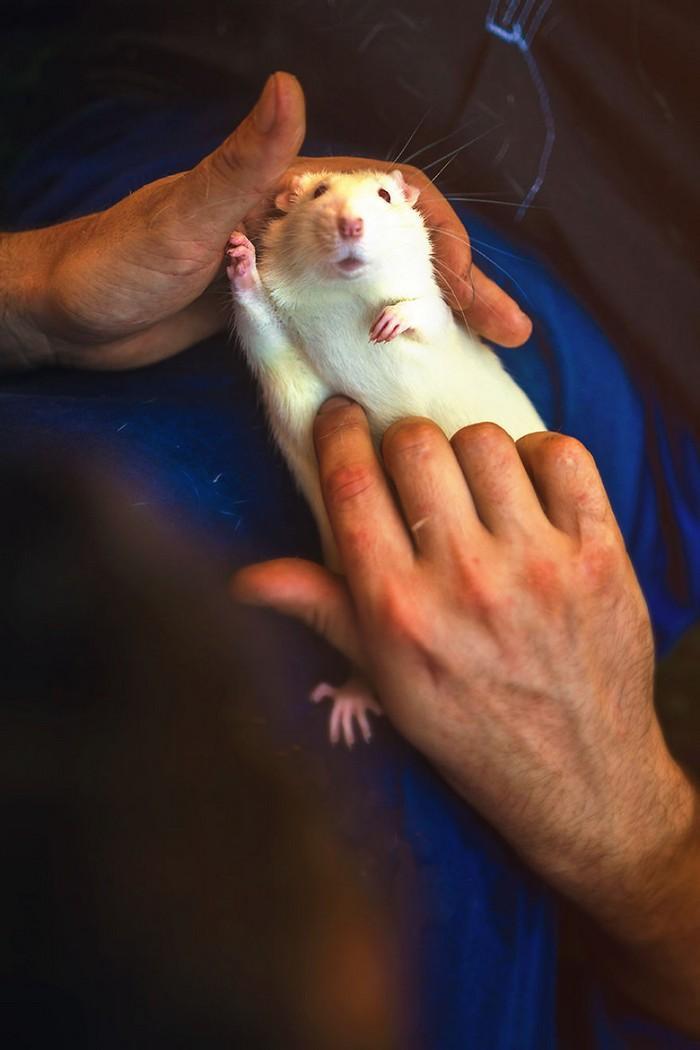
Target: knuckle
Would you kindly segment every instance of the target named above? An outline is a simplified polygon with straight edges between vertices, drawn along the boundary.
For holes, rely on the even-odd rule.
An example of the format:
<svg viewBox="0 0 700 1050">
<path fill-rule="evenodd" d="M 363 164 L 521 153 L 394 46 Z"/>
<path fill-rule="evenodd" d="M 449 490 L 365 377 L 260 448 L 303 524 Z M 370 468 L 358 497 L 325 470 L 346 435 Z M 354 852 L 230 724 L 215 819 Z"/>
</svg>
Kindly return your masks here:
<svg viewBox="0 0 700 1050">
<path fill-rule="evenodd" d="M 412 458 L 419 458 L 432 450 L 442 438 L 442 433 L 435 423 L 427 419 L 419 418 L 413 418 L 400 421 L 392 425 L 386 433 L 383 444 L 383 448 L 389 455 Z"/>
<path fill-rule="evenodd" d="M 495 423 L 491 422 L 479 422 L 465 427 L 458 431 L 452 439 L 463 451 L 477 455 L 488 455 L 513 444 L 512 440 L 505 430 Z"/>
<path fill-rule="evenodd" d="M 536 457 L 539 446 L 551 435 L 547 432 L 533 432 L 520 437 L 515 443 L 516 447 L 521 457 L 530 456 Z"/>
<path fill-rule="evenodd" d="M 374 605 L 374 617 L 383 634 L 389 638 L 410 645 L 422 644 L 423 632 L 416 604 L 408 590 L 397 583 L 387 580 L 378 592 Z"/>
<path fill-rule="evenodd" d="M 342 402 L 333 404 L 332 400 L 325 404 L 317 415 L 314 422 L 314 432 L 316 440 L 325 443 L 320 446 L 319 453 L 323 454 L 336 441 L 343 441 L 346 436 L 354 432 L 361 432 L 366 433 L 368 429 L 367 419 L 361 407 L 355 402 Z"/>
<path fill-rule="evenodd" d="M 371 490 L 376 485 L 376 479 L 372 470 L 366 464 L 344 464 L 330 470 L 324 479 L 324 492 L 329 503 L 336 507 L 345 505 Z"/>
<path fill-rule="evenodd" d="M 212 182 L 236 187 L 247 196 L 254 198 L 261 197 L 268 191 L 269 187 L 262 176 L 261 159 L 255 143 L 251 138 L 244 122 L 222 145 L 201 162 L 198 167 L 208 192 Z"/>
<path fill-rule="evenodd" d="M 549 433 L 541 442 L 539 448 L 539 455 L 544 465 L 550 469 L 558 471 L 574 472 L 588 468 L 593 464 L 593 457 L 583 444 L 575 438 L 560 433 Z"/>
<path fill-rule="evenodd" d="M 229 178 L 239 178 L 242 174 L 247 173 L 246 153 L 241 142 L 240 129 L 237 129 L 221 146 L 210 155 L 209 160 L 212 170 Z"/>
<path fill-rule="evenodd" d="M 563 596 L 566 586 L 564 567 L 561 560 L 543 555 L 530 554 L 525 556 L 521 572 L 522 582 L 527 592 L 546 605 L 550 606 Z"/>
<path fill-rule="evenodd" d="M 455 555 L 452 560 L 453 578 L 458 597 L 459 604 L 478 617 L 487 620 L 492 618 L 501 609 L 504 599 L 504 592 L 497 580 L 478 556 L 461 553 Z"/>
<path fill-rule="evenodd" d="M 602 537 L 598 537 L 583 544 L 578 555 L 578 575 L 581 583 L 589 589 L 598 590 L 606 587 L 616 581 L 623 561 L 620 548 L 613 540 Z"/>
</svg>

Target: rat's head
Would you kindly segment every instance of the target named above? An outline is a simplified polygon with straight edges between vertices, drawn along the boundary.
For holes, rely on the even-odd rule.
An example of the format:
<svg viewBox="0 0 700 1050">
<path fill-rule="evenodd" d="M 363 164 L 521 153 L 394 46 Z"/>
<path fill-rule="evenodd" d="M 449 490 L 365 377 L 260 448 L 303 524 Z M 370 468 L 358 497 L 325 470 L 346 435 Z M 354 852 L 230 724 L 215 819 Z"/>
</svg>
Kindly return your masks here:
<svg viewBox="0 0 700 1050">
<path fill-rule="evenodd" d="M 411 274 L 430 267 L 431 244 L 421 216 L 415 207 L 420 191 L 407 183 L 398 169 L 390 172 L 368 171 L 344 172 L 308 172 L 294 177 L 289 188 L 277 196 L 275 204 L 286 215 L 277 230 L 276 247 L 284 251 L 285 263 L 323 283 L 353 281 L 363 277 L 381 281 L 383 274 L 396 275 L 397 270 L 410 269 Z"/>
</svg>

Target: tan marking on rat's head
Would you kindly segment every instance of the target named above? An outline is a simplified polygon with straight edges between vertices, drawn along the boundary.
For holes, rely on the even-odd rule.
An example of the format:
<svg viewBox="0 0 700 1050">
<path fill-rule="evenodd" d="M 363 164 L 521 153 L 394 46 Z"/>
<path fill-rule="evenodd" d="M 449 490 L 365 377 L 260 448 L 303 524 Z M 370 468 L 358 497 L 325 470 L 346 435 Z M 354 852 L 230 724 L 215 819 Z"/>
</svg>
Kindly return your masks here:
<svg viewBox="0 0 700 1050">
<path fill-rule="evenodd" d="M 278 248 L 284 247 L 286 261 L 297 269 L 313 270 L 317 279 L 336 282 L 363 276 L 376 278 L 388 270 L 395 272 L 396 268 L 429 265 L 432 246 L 416 204 L 420 191 L 406 182 L 400 170 L 388 172 L 361 170 L 350 172 L 315 171 L 295 176 L 286 190 L 277 195 L 275 205 L 286 214 L 275 240 Z"/>
</svg>

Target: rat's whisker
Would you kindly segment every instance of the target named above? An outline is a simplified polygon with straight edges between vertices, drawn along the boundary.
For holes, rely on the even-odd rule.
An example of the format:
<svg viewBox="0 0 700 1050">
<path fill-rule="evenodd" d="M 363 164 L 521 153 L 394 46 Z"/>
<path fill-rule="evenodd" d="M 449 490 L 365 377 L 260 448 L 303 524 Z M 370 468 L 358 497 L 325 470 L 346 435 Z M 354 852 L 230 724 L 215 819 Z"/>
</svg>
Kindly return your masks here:
<svg viewBox="0 0 700 1050">
<path fill-rule="evenodd" d="M 468 195 L 445 194 L 446 199 L 456 202 L 475 203 L 494 205 L 519 208 L 523 207 L 526 210 L 533 208 L 540 210 L 550 210 L 544 205 L 523 205 L 519 202 L 500 201 L 487 198 Z"/>
<path fill-rule="evenodd" d="M 433 264 L 437 267 L 445 269 L 459 279 L 466 282 L 468 278 L 473 294 L 473 302 L 478 301 L 497 318 L 500 318 L 500 314 L 493 304 L 489 302 L 487 298 L 478 292 L 475 285 L 472 277 L 471 270 L 465 275 L 461 275 L 446 265 L 444 261 L 433 259 Z M 464 311 L 458 303 L 460 312 L 466 327 L 470 334 L 474 334 L 465 316 Z M 440 276 L 448 285 L 454 296 L 454 291 L 449 284 L 446 277 L 441 272 Z"/>
<path fill-rule="evenodd" d="M 466 316 L 465 312 L 453 287 L 443 271 L 445 269 L 459 277 L 457 274 L 439 260 L 433 259 L 433 265 L 437 270 L 440 280 L 444 282 L 450 292 L 462 318 L 464 324 L 471 337 L 475 336 Z M 473 282 L 471 280 L 471 275 L 469 275 L 472 286 L 472 291 L 474 292 Z"/>
<path fill-rule="evenodd" d="M 430 226 L 426 226 L 427 231 L 454 238 L 454 239 L 463 244 L 471 245 L 472 252 L 477 254 L 486 259 L 492 265 L 506 276 L 530 303 L 530 298 L 516 279 L 508 270 L 501 266 L 485 252 L 476 246 L 477 243 L 486 243 L 461 237 L 447 230 Z M 512 257 L 518 259 L 517 255 Z"/>
<path fill-rule="evenodd" d="M 475 191 L 477 190 L 471 192 L 471 194 L 464 194 L 465 198 L 474 195 L 478 195 L 485 198 L 494 198 L 501 197 L 510 192 L 505 190 L 481 191 Z M 451 194 L 450 196 L 456 199 L 461 199 L 461 194 Z"/>
<path fill-rule="evenodd" d="M 426 223 L 426 229 L 431 232 L 450 237 L 468 245 L 474 244 L 483 246 L 518 261 L 526 263 L 532 262 L 525 257 L 513 253 L 484 241 L 469 234 L 465 238 L 453 232 L 440 227 L 431 226 Z"/>
<path fill-rule="evenodd" d="M 456 240 L 469 246 L 471 242 L 471 240 L 469 236 L 464 237 L 442 227 L 433 226 L 426 223 L 426 228 L 428 232 L 451 237 Z"/>
<path fill-rule="evenodd" d="M 468 279 L 472 289 L 474 300 L 478 300 L 484 304 L 494 315 L 498 316 L 498 312 L 494 306 L 482 295 L 478 292 L 474 284 L 471 269 L 466 274 L 461 275 L 449 267 L 441 259 L 440 265 L 451 273 L 456 277 L 464 282 Z"/>
<path fill-rule="evenodd" d="M 445 163 L 440 169 L 434 177 L 430 180 L 437 189 L 437 181 L 446 169 L 456 158 L 457 154 L 453 154 Z"/>
<path fill-rule="evenodd" d="M 446 159 L 450 160 L 474 144 L 478 141 L 504 125 L 501 122 L 492 126 L 471 139 L 467 142 L 463 144 L 424 166 L 423 171 L 426 172 L 431 168 L 439 164 Z M 439 176 L 435 176 L 434 181 Z"/>
<path fill-rule="evenodd" d="M 427 118 L 434 106 L 430 106 L 425 113 L 409 136 L 409 137 L 403 147 L 396 156 L 391 163 L 398 164 L 400 159 Z M 404 161 L 401 163 L 407 163 L 410 161 Z"/>
<path fill-rule="evenodd" d="M 472 245 L 472 251 L 486 259 L 489 263 L 506 276 L 519 291 L 527 302 L 531 303 L 532 301 L 526 291 L 507 269 L 500 265 L 481 249 Z"/>
<path fill-rule="evenodd" d="M 464 274 L 460 274 L 451 268 L 441 259 L 438 264 L 450 273 L 454 275 L 457 279 L 470 284 L 472 291 L 474 300 L 480 300 L 494 315 L 498 315 L 496 308 L 482 295 L 478 292 L 474 283 L 472 275 L 471 268 Z M 434 264 L 437 261 L 433 260 Z"/>
<path fill-rule="evenodd" d="M 403 163 L 407 164 L 410 163 L 419 156 L 436 146 L 446 141 L 455 135 L 465 130 L 477 120 L 480 119 L 479 115 L 475 116 L 456 129 L 426 145 L 420 148 L 403 160 Z"/>
<path fill-rule="evenodd" d="M 477 238 L 470 236 L 471 243 L 483 246 L 515 260 L 526 263 L 531 263 L 531 260 L 513 253 Z"/>
</svg>

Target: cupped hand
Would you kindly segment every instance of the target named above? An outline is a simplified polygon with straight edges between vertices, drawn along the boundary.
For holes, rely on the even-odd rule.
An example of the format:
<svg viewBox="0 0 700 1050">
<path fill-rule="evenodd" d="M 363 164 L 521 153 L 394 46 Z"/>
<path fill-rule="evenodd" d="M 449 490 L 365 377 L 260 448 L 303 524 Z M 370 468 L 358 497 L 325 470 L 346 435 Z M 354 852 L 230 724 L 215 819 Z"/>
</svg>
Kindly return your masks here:
<svg viewBox="0 0 700 1050">
<path fill-rule="evenodd" d="M 255 108 L 221 145 L 191 170 L 152 182 L 106 210 L 38 233 L 44 272 L 35 323 L 47 336 L 57 363 L 96 368 L 125 368 L 147 364 L 185 348 L 223 328 L 228 314 L 225 288 L 217 286 L 228 236 L 265 193 L 271 192 L 297 154 L 305 133 L 304 97 L 298 81 L 290 74 L 279 72 L 270 77 Z"/>
<path fill-rule="evenodd" d="M 432 760 L 458 792 L 480 810 L 549 881 L 607 920 L 628 914 L 630 899 L 641 913 L 633 882 L 642 870 L 649 884 L 662 884 L 691 820 L 694 794 L 667 751 L 652 707 L 653 645 L 647 609 L 594 462 L 579 442 L 554 433 L 537 433 L 515 442 L 495 424 L 480 424 L 463 429 L 450 441 L 428 419 L 406 420 L 391 426 L 382 443 L 385 472 L 374 450 L 364 412 L 356 403 L 339 404 L 333 399 L 316 419 L 315 440 L 325 501 L 346 578 L 304 561 L 289 559 L 248 567 L 234 578 L 234 594 L 243 601 L 272 606 L 307 621 L 369 674 L 385 711 L 405 737 Z"/>
</svg>

